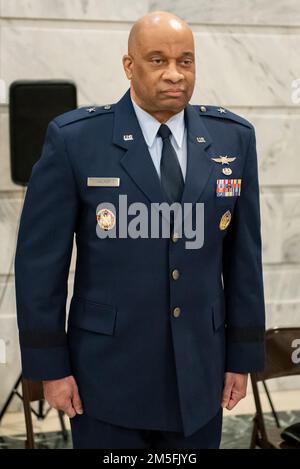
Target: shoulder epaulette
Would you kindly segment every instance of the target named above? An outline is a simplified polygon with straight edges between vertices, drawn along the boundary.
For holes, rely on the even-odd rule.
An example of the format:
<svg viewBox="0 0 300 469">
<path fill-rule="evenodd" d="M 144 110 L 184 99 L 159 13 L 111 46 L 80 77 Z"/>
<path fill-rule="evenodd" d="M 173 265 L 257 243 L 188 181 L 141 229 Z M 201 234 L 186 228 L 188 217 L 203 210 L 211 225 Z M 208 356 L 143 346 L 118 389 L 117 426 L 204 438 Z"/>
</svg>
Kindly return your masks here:
<svg viewBox="0 0 300 469">
<path fill-rule="evenodd" d="M 57 125 L 60 127 L 85 119 L 103 114 L 106 114 L 113 111 L 113 105 L 106 105 L 102 106 L 81 107 L 77 109 L 66 112 L 58 116 L 54 119 Z"/>
<path fill-rule="evenodd" d="M 197 105 L 194 107 L 198 108 L 199 111 L 201 115 L 209 117 L 213 117 L 227 119 L 237 122 L 252 129 L 254 127 L 253 126 L 249 121 L 242 117 L 234 113 L 229 110 L 219 106 L 205 105 Z"/>
</svg>

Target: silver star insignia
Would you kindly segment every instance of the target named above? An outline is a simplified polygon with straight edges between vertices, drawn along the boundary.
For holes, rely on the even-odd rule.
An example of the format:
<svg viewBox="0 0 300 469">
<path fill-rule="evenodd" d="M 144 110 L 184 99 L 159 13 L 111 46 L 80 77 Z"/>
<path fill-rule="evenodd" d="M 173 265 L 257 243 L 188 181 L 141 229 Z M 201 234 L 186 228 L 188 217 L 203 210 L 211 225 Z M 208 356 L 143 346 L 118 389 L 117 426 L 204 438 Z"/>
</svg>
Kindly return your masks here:
<svg viewBox="0 0 300 469">
<path fill-rule="evenodd" d="M 214 161 L 218 163 L 224 164 L 228 164 L 232 162 L 237 158 L 235 157 L 230 158 L 226 155 L 227 156 L 221 156 L 217 158 L 210 158 Z"/>
<path fill-rule="evenodd" d="M 97 111 L 96 110 L 96 108 L 94 107 L 89 107 L 91 108 L 87 108 L 86 111 L 90 113 L 93 112 Z"/>
<path fill-rule="evenodd" d="M 216 109 L 222 114 L 223 113 L 226 113 L 226 110 L 225 109 L 220 107 L 221 108 Z"/>
</svg>

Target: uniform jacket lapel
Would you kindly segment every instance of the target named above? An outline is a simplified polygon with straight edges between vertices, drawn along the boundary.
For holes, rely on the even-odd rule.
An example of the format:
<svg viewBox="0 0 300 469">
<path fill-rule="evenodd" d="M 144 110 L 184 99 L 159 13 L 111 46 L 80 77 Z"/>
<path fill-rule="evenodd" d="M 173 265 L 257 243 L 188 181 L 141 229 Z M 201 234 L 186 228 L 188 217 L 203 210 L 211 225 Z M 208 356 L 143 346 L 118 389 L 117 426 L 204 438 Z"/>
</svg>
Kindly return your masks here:
<svg viewBox="0 0 300 469">
<path fill-rule="evenodd" d="M 113 142 L 126 150 L 120 162 L 122 166 L 135 183 L 151 202 L 161 203 L 167 200 L 161 188 L 159 177 L 157 173 L 137 119 L 130 97 L 130 91 L 128 90 L 121 100 L 116 104 L 115 113 L 115 121 L 114 125 Z M 124 141 L 124 135 L 132 135 L 133 140 Z"/>
<path fill-rule="evenodd" d="M 188 135 L 187 140 L 187 166 L 185 184 L 181 202 L 183 208 L 183 203 L 188 203 L 193 204 L 197 202 L 201 196 L 208 181 L 214 166 L 208 152 L 208 150 L 212 142 L 212 139 L 204 123 L 202 118 L 193 105 L 188 104 L 185 110 L 185 116 Z M 184 212 L 185 216 L 189 213 L 189 209 L 185 208 Z M 201 142 L 200 138 L 204 139 L 203 143 Z"/>
<path fill-rule="evenodd" d="M 122 166 L 135 183 L 151 202 L 161 203 L 168 201 L 161 188 L 160 181 L 149 152 L 131 102 L 130 93 L 129 89 L 115 106 L 115 118 L 113 136 L 113 143 L 126 150 L 120 162 Z M 192 105 L 187 105 L 185 112 L 185 116 L 188 134 L 187 143 L 187 167 L 184 190 L 181 203 L 195 203 L 200 197 L 210 176 L 213 166 L 207 151 L 212 141 L 200 115 Z M 124 140 L 124 135 L 132 135 L 133 140 Z M 205 143 L 198 142 L 197 137 L 204 137 Z"/>
</svg>

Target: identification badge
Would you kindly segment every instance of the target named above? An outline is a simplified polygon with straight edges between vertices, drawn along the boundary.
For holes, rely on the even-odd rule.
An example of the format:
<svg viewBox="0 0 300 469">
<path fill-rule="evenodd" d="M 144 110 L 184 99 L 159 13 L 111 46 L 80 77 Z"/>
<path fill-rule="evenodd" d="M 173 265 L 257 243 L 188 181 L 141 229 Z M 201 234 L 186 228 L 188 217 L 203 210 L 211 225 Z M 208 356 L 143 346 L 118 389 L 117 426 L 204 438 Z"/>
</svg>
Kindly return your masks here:
<svg viewBox="0 0 300 469">
<path fill-rule="evenodd" d="M 104 177 L 88 177 L 87 180 L 87 186 L 94 187 L 116 187 L 120 186 L 120 178 Z"/>
</svg>

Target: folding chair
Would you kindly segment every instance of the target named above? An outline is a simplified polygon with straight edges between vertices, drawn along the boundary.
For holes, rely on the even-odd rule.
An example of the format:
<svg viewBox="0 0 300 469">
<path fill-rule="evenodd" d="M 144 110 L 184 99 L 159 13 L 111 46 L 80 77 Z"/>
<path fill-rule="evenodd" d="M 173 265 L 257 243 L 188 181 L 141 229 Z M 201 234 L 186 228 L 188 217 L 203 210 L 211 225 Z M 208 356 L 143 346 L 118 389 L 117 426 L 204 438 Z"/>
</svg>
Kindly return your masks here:
<svg viewBox="0 0 300 469">
<path fill-rule="evenodd" d="M 24 413 L 25 417 L 26 431 L 26 444 L 25 442 L 26 449 L 34 449 L 35 447 L 33 426 L 32 417 L 32 413 L 36 415 L 38 419 L 45 419 L 51 409 L 51 406 L 45 413 L 43 409 L 44 405 L 44 401 L 43 386 L 41 381 L 33 381 L 22 378 L 23 402 Z M 66 441 L 68 440 L 68 433 L 66 429 L 64 419 L 64 415 L 63 411 L 57 411 L 61 427 L 62 438 Z M 35 401 L 39 401 L 39 405 L 38 412 L 34 410 L 31 406 L 31 402 Z"/>
<path fill-rule="evenodd" d="M 256 410 L 254 420 L 250 448 L 261 447 L 259 448 L 292 449 L 300 449 L 300 444 L 292 440 L 288 442 L 282 438 L 281 433 L 284 430 L 281 425 L 267 386 L 266 381 L 270 379 L 289 376 L 300 375 L 300 363 L 292 362 L 292 354 L 295 350 L 292 345 L 293 341 L 300 338 L 300 327 L 289 327 L 285 328 L 278 328 L 268 329 L 265 334 L 266 360 L 266 365 L 263 372 L 255 373 L 250 374 Z M 266 426 L 260 398 L 258 383 L 261 382 L 265 390 L 274 420 L 274 427 L 268 429 Z"/>
</svg>

